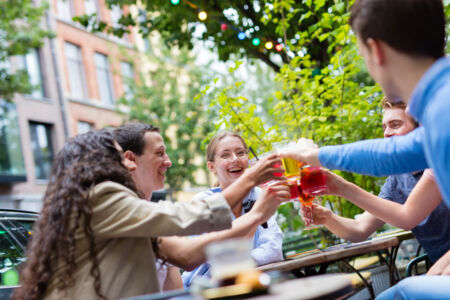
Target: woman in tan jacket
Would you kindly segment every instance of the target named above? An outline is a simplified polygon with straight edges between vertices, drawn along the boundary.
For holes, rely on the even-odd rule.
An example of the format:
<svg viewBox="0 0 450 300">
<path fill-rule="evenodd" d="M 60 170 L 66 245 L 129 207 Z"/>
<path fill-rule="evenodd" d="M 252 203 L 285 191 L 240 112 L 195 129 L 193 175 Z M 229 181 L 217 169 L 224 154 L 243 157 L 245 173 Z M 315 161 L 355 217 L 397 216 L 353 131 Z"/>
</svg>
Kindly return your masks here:
<svg viewBox="0 0 450 300">
<path fill-rule="evenodd" d="M 21 275 L 21 287 L 14 292 L 13 299 L 114 299 L 151 293 L 159 291 L 156 275 L 153 241 L 156 236 L 186 235 L 229 228 L 231 223 L 229 207 L 225 199 L 227 192 L 194 203 L 150 202 L 143 199 L 124 164 L 124 157 L 120 147 L 107 130 L 101 130 L 79 135 L 67 142 L 57 156 L 53 166 L 52 175 L 45 194 L 43 210 L 35 225 L 32 240 L 29 246 L 27 263 Z M 164 168 L 158 168 L 158 176 L 163 176 Z"/>
</svg>

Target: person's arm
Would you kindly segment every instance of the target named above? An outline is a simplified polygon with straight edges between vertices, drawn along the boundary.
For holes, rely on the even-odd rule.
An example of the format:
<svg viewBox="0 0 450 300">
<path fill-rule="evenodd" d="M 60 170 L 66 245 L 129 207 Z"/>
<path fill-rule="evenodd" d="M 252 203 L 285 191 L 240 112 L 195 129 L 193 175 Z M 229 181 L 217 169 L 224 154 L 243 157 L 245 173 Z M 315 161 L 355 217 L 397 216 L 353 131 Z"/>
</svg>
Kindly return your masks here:
<svg viewBox="0 0 450 300">
<path fill-rule="evenodd" d="M 273 215 L 280 203 L 284 202 L 289 194 L 288 186 L 280 184 L 263 189 L 261 193 L 250 212 L 245 214 L 233 221 L 231 229 L 202 235 L 191 238 L 172 237 L 162 238 L 159 244 L 159 255 L 171 263 L 188 271 L 191 271 L 206 261 L 206 256 L 204 252 L 204 247 L 212 242 L 237 237 L 251 238 L 259 226 Z"/>
<path fill-rule="evenodd" d="M 182 289 L 183 287 L 183 283 L 180 272 L 179 268 L 178 268 L 174 266 L 169 266 L 167 272 L 167 276 L 163 286 L 163 290 L 166 291 L 171 290 Z"/>
<path fill-rule="evenodd" d="M 273 174 L 284 173 L 284 169 L 281 167 L 281 157 L 277 154 L 272 154 L 260 160 L 252 166 L 246 169 L 244 173 L 235 181 L 222 192 L 232 210 L 242 201 L 252 188 L 270 180 L 285 180 L 285 176 L 277 176 Z M 272 167 L 276 164 L 280 164 L 280 167 L 276 168 Z"/>
<path fill-rule="evenodd" d="M 427 275 L 450 275 L 450 250 L 448 250 L 446 254 L 445 254 L 431 267 L 427 273 Z"/>
<path fill-rule="evenodd" d="M 339 176 L 327 170 L 321 170 L 326 174 L 327 188 L 322 194 L 333 194 L 345 198 L 361 208 L 369 212 L 376 217 L 385 222 L 404 229 L 409 230 L 415 227 L 437 207 L 442 200 L 441 195 L 434 180 L 428 176 L 423 176 L 416 185 L 409 196 L 407 200 L 403 205 L 378 197 L 351 183 Z"/>
<path fill-rule="evenodd" d="M 365 212 L 356 219 L 345 218 L 337 215 L 327 208 L 317 204 L 313 204 L 312 210 L 313 224 L 319 225 L 323 225 L 334 234 L 346 240 L 353 242 L 359 242 L 365 240 L 374 232 L 385 223 L 367 212 Z M 307 209 L 303 205 L 301 210 Z"/>
<path fill-rule="evenodd" d="M 191 203 L 163 201 L 155 203 L 138 198 L 136 194 L 124 186 L 113 182 L 105 182 L 95 186 L 90 197 L 93 212 L 91 220 L 91 226 L 97 238 L 146 237 L 199 234 L 208 231 L 228 229 L 231 225 L 231 212 L 229 206 L 221 193 L 216 194 L 200 201 L 196 201 Z"/>
<path fill-rule="evenodd" d="M 382 176 L 422 170 L 428 167 L 422 143 L 424 132 L 424 128 L 420 127 L 406 135 L 380 139 L 365 140 L 343 145 L 327 146 L 318 149 L 311 140 L 300 139 L 296 148 L 282 153 L 281 156 L 291 157 L 297 160 L 313 166 L 323 166 L 330 169 L 335 169 L 376 176 Z"/>
</svg>

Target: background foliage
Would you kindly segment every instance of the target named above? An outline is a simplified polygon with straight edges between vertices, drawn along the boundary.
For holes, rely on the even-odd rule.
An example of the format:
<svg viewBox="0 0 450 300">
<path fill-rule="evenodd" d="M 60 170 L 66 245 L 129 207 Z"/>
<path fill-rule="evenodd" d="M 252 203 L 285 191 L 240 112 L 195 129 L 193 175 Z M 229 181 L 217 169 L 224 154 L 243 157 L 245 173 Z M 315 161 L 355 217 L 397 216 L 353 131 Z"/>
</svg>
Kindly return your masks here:
<svg viewBox="0 0 450 300">
<path fill-rule="evenodd" d="M 19 55 L 26 55 L 32 48 L 37 48 L 41 46 L 44 38 L 53 36 L 49 31 L 42 29 L 41 22 L 45 22 L 43 18 L 45 11 L 48 7 L 47 5 L 36 6 L 31 0 L 2 0 L 0 3 L 0 98 L 7 100 L 12 100 L 14 93 L 29 93 L 33 87 L 29 83 L 27 72 L 23 70 L 12 72 L 9 61 L 12 56 Z"/>
</svg>

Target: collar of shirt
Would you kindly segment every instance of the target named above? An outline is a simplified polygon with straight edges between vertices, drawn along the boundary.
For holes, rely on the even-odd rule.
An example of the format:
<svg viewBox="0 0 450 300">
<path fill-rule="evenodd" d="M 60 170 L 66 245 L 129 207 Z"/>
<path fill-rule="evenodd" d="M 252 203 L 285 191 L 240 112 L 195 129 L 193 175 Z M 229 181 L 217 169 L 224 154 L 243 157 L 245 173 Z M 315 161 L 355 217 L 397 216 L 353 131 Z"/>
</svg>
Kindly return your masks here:
<svg viewBox="0 0 450 300">
<path fill-rule="evenodd" d="M 409 113 L 420 123 L 422 119 L 425 109 L 432 97 L 430 97 L 436 90 L 440 88 L 445 81 L 447 76 L 450 76 L 450 58 L 442 57 L 435 62 L 424 74 L 419 81 L 414 90 L 408 105 Z"/>
</svg>

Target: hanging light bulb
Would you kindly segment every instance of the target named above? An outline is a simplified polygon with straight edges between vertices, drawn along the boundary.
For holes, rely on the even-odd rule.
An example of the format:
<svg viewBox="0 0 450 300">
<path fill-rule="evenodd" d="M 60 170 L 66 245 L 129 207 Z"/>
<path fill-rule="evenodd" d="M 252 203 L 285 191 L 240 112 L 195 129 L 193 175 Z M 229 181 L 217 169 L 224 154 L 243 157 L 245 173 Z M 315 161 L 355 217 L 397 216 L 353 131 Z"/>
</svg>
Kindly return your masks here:
<svg viewBox="0 0 450 300">
<path fill-rule="evenodd" d="M 171 3 L 174 5 L 178 5 L 180 2 L 180 0 L 171 0 Z"/>
<path fill-rule="evenodd" d="M 240 40 L 244 40 L 246 36 L 244 32 L 239 32 L 238 35 L 238 39 Z"/>
<path fill-rule="evenodd" d="M 221 30 L 225 31 L 228 27 L 227 24 L 223 23 L 221 25 Z"/>
<path fill-rule="evenodd" d="M 259 38 L 254 38 L 252 39 L 252 43 L 255 47 L 256 46 L 260 45 L 260 41 L 261 42 Z"/>
<path fill-rule="evenodd" d="M 201 11 L 198 13 L 198 17 L 201 21 L 205 21 L 207 18 L 207 13 L 205 11 Z"/>
<path fill-rule="evenodd" d="M 275 47 L 275 48 L 277 51 L 281 51 L 283 48 L 283 46 L 281 44 L 277 44 Z"/>
<path fill-rule="evenodd" d="M 265 43 L 265 48 L 269 50 L 273 48 L 273 43 L 269 41 Z"/>
</svg>

